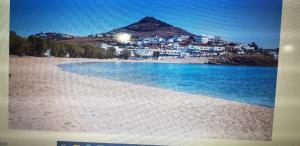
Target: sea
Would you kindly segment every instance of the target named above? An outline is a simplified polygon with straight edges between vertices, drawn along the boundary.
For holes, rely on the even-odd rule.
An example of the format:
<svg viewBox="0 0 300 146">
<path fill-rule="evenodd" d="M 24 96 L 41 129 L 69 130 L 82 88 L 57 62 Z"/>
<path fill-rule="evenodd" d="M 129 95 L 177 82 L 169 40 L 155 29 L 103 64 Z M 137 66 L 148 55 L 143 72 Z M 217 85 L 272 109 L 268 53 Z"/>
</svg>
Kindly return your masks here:
<svg viewBox="0 0 300 146">
<path fill-rule="evenodd" d="M 148 86 L 166 89 L 193 94 L 203 95 L 228 100 L 246 103 L 248 104 L 274 108 L 277 72 L 277 67 L 264 67 L 242 66 L 219 65 L 201 64 L 182 64 L 172 63 L 126 62 L 107 62 L 103 63 L 97 62 L 86 62 L 84 63 L 71 63 L 58 65 L 62 70 L 83 75 L 91 76 L 113 80 Z"/>
</svg>

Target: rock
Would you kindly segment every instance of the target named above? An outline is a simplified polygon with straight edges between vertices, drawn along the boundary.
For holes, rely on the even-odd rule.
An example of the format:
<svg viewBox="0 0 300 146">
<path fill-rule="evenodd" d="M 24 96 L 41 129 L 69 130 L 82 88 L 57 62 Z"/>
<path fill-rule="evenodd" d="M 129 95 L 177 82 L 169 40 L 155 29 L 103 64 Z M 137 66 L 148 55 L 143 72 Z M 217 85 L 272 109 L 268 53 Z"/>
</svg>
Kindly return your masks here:
<svg viewBox="0 0 300 146">
<path fill-rule="evenodd" d="M 271 58 L 273 57 L 262 55 L 230 55 L 228 56 L 216 57 L 209 59 L 208 64 L 218 64 L 233 65 L 250 66 L 264 66 L 277 67 L 278 63 L 278 60 Z"/>
</svg>

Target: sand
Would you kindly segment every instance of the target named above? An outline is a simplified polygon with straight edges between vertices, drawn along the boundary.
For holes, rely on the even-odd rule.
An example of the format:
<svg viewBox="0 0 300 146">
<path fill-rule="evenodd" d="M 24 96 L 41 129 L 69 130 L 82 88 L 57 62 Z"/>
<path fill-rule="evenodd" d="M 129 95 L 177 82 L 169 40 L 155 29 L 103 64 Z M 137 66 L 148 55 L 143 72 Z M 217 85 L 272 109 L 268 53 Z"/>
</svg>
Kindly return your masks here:
<svg viewBox="0 0 300 146">
<path fill-rule="evenodd" d="M 260 107 L 216 98 L 184 93 L 158 88 L 150 87 L 105 79 L 80 75 L 63 71 L 56 65 L 63 63 L 102 61 L 119 61 L 117 60 L 104 60 L 75 58 L 50 58 L 28 57 L 20 57 L 10 56 L 10 70 L 11 76 L 9 80 L 9 129 L 28 130 L 83 132 L 108 134 L 166 136 L 182 138 L 210 138 L 233 139 L 262 140 L 271 140 L 272 130 L 273 108 Z"/>
</svg>

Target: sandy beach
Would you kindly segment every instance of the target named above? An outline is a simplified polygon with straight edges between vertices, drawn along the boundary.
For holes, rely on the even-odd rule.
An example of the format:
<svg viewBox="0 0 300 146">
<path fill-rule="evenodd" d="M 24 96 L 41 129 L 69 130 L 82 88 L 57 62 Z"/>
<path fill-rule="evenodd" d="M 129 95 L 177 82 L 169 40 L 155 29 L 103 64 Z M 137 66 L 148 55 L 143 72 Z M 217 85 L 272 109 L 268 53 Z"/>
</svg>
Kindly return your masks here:
<svg viewBox="0 0 300 146">
<path fill-rule="evenodd" d="M 85 62 L 110 61 L 119 61 L 117 60 L 105 60 L 74 58 L 57 58 L 19 57 L 11 56 L 9 65 L 11 76 L 9 80 L 9 129 L 28 130 L 59 131 L 78 132 L 88 132 L 108 134 L 143 135 L 197 138 L 245 139 L 248 140 L 271 140 L 272 130 L 273 108 L 256 106 L 204 96 L 173 91 L 165 89 L 150 87 L 105 79 L 80 75 L 62 71 L 57 65 L 62 63 Z"/>
</svg>

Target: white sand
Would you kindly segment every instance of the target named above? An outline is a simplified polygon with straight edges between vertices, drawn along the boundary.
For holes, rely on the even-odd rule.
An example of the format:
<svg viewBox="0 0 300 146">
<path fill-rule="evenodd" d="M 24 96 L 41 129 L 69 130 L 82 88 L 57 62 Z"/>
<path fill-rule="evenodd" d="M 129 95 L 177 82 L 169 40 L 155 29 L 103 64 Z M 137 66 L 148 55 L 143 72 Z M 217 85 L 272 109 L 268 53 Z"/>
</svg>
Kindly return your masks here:
<svg viewBox="0 0 300 146">
<path fill-rule="evenodd" d="M 19 57 L 10 56 L 10 73 L 12 73 L 9 82 L 9 125 L 10 129 L 57 131 L 95 132 L 106 134 L 125 134 L 182 137 L 203 138 L 219 138 L 265 140 L 270 140 L 272 131 L 273 109 L 245 104 L 214 98 L 184 93 L 122 82 L 80 75 L 63 71 L 56 65 L 62 63 L 75 62 L 106 61 L 104 60 L 57 58 Z"/>
</svg>

